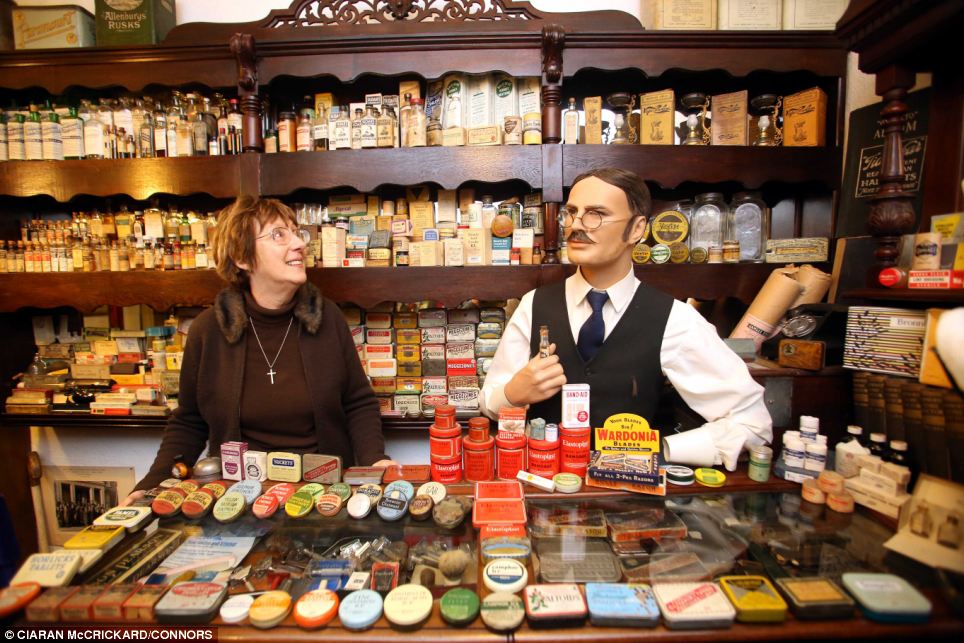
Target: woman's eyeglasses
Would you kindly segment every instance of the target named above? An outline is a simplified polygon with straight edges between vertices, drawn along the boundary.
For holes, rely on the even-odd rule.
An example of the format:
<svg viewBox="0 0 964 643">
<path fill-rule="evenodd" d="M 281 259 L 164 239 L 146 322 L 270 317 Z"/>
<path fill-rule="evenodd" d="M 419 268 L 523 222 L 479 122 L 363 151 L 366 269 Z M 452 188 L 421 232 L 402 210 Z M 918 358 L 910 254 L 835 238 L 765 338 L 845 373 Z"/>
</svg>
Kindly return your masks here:
<svg viewBox="0 0 964 643">
<path fill-rule="evenodd" d="M 290 243 L 292 235 L 296 235 L 307 245 L 310 241 L 310 235 L 308 231 L 300 228 L 295 230 L 287 227 L 277 227 L 255 238 L 258 240 L 269 236 L 273 242 L 279 245 L 286 245 Z"/>
</svg>

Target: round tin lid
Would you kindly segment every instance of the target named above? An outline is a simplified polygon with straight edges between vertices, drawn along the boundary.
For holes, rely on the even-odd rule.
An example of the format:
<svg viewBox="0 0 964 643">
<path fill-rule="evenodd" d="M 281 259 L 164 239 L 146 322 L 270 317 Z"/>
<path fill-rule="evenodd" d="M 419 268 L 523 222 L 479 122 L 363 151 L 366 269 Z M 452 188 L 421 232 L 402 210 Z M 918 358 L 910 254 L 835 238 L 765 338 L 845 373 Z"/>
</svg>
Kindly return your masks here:
<svg viewBox="0 0 964 643">
<path fill-rule="evenodd" d="M 522 622 L 525 615 L 525 609 L 522 599 L 517 595 L 506 592 L 496 592 L 485 597 L 482 601 L 480 611 L 481 617 L 486 626 L 496 631 L 510 631 L 516 629 Z"/>
<path fill-rule="evenodd" d="M 165 490 L 159 494 L 152 502 L 151 507 L 152 511 L 157 515 L 161 517 L 175 516 L 179 512 L 184 500 L 184 496 L 172 490 Z"/>
<path fill-rule="evenodd" d="M 685 215 L 681 212 L 674 210 L 668 210 L 660 213 L 653 218 L 651 229 L 653 238 L 659 243 L 668 245 L 675 242 L 679 242 L 686 238 L 689 228 L 688 220 Z"/>
<path fill-rule="evenodd" d="M 691 263 L 696 263 L 698 264 L 707 262 L 708 256 L 707 249 L 701 246 L 697 246 L 690 249 L 690 259 Z"/>
<path fill-rule="evenodd" d="M 380 485 L 373 483 L 367 483 L 358 487 L 357 493 L 360 493 L 368 496 L 372 499 L 372 503 L 377 502 L 383 495 L 382 489 Z"/>
<path fill-rule="evenodd" d="M 296 492 L 295 486 L 291 483 L 285 482 L 281 482 L 270 487 L 265 493 L 272 495 L 278 498 L 279 504 L 284 504 L 291 495 Z"/>
<path fill-rule="evenodd" d="M 299 598 L 294 607 L 294 618 L 297 624 L 306 629 L 314 629 L 328 624 L 338 612 L 339 599 L 336 593 L 326 589 L 318 589 L 307 592 Z"/>
<path fill-rule="evenodd" d="M 315 500 L 315 506 L 320 514 L 327 517 L 334 517 L 340 512 L 343 506 L 343 499 L 338 495 L 330 493 L 319 495 Z"/>
<path fill-rule="evenodd" d="M 214 502 L 214 497 L 212 493 L 201 488 L 200 490 L 190 493 L 184 500 L 181 506 L 181 510 L 184 517 L 191 520 L 203 518 L 209 512 Z"/>
<path fill-rule="evenodd" d="M 402 518 L 408 510 L 408 502 L 400 492 L 394 492 L 390 495 L 385 496 L 377 503 L 377 513 L 383 520 L 390 521 L 396 521 Z"/>
<path fill-rule="evenodd" d="M 414 520 L 420 521 L 425 520 L 430 516 L 435 503 L 430 495 L 416 495 L 409 504 L 409 512 Z"/>
<path fill-rule="evenodd" d="M 174 487 L 175 488 L 183 490 L 186 494 L 197 490 L 200 486 L 196 480 L 187 479 L 189 480 L 183 480 L 177 483 Z"/>
<path fill-rule="evenodd" d="M 234 483 L 227 491 L 239 493 L 244 496 L 246 503 L 250 505 L 254 503 L 262 493 L 261 483 L 255 480 L 245 480 Z"/>
<path fill-rule="evenodd" d="M 381 617 L 383 609 L 383 601 L 380 594 L 370 589 L 365 589 L 350 593 L 342 601 L 338 610 L 338 616 L 343 627 L 350 630 L 361 630 L 370 627 Z"/>
<path fill-rule="evenodd" d="M 437 482 L 427 482 L 420 486 L 417 491 L 417 495 L 427 495 L 431 497 L 435 504 L 437 504 L 446 498 L 447 492 L 445 485 Z"/>
<path fill-rule="evenodd" d="M 200 490 L 205 490 L 210 491 L 214 498 L 217 499 L 224 495 L 224 494 L 228 489 L 227 483 L 220 481 L 212 481 L 203 485 Z"/>
<path fill-rule="evenodd" d="M 705 486 L 712 487 L 721 487 L 725 483 L 726 477 L 722 472 L 711 468 L 699 468 L 695 470 L 695 475 L 696 481 Z"/>
<path fill-rule="evenodd" d="M 371 497 L 360 492 L 353 495 L 346 504 L 347 510 L 350 517 L 356 519 L 362 519 L 369 515 L 374 502 Z"/>
<path fill-rule="evenodd" d="M 339 496 L 343 502 L 348 500 L 352 494 L 351 486 L 343 482 L 337 482 L 328 487 L 327 492 L 329 494 L 333 494 Z"/>
<path fill-rule="evenodd" d="M 670 259 L 671 251 L 667 245 L 663 244 L 655 244 L 651 249 L 651 259 L 653 263 L 660 264 L 666 263 Z"/>
<path fill-rule="evenodd" d="M 384 495 L 389 496 L 396 491 L 401 493 L 406 500 L 410 501 L 415 495 L 415 491 L 413 486 L 410 482 L 403 480 L 395 480 L 387 485 L 384 490 Z"/>
<path fill-rule="evenodd" d="M 291 609 L 292 599 L 289 593 L 281 590 L 273 590 L 264 593 L 256 598 L 250 607 L 248 616 L 250 624 L 261 629 L 266 629 L 276 626 L 287 616 Z"/>
<path fill-rule="evenodd" d="M 669 483 L 680 486 L 685 486 L 693 484 L 695 480 L 695 474 L 692 468 L 679 465 L 669 465 L 665 467 L 666 478 Z"/>
<path fill-rule="evenodd" d="M 428 618 L 432 612 L 433 604 L 432 592 L 424 586 L 409 583 L 398 586 L 389 592 L 384 600 L 384 613 L 387 620 L 392 624 L 404 627 L 414 626 Z"/>
<path fill-rule="evenodd" d="M 231 597 L 221 606 L 219 614 L 223 622 L 231 624 L 239 623 L 245 620 L 248 616 L 250 608 L 256 598 L 249 594 L 240 594 Z"/>
<path fill-rule="evenodd" d="M 159 483 L 158 487 L 165 488 L 171 488 L 175 486 L 181 482 L 181 480 L 177 478 L 168 478 Z"/>
<path fill-rule="evenodd" d="M 38 583 L 32 582 L 25 582 L 9 586 L 0 590 L 0 619 L 15 613 L 22 609 L 32 602 L 40 593 L 41 587 Z"/>
<path fill-rule="evenodd" d="M 453 529 L 459 526 L 464 519 L 467 512 L 461 503 L 450 497 L 435 505 L 432 513 L 434 522 L 440 527 L 447 529 Z"/>
<path fill-rule="evenodd" d="M 270 518 L 277 510 L 280 504 L 277 496 L 269 494 L 264 494 L 255 501 L 252 507 L 252 512 L 256 518 L 263 519 Z"/>
<path fill-rule="evenodd" d="M 459 587 L 450 590 L 444 594 L 440 600 L 440 612 L 444 621 L 456 626 L 464 626 L 473 622 L 479 614 L 481 602 L 477 594 L 471 590 Z"/>
<path fill-rule="evenodd" d="M 299 518 L 307 515 L 315 505 L 315 499 L 311 492 L 298 491 L 289 498 L 285 504 L 285 513 L 292 518 Z"/>
<path fill-rule="evenodd" d="M 325 493 L 325 485 L 318 483 L 311 482 L 305 484 L 300 487 L 296 493 L 305 493 L 309 494 L 313 497 L 316 497 L 321 494 Z"/>
<path fill-rule="evenodd" d="M 504 592 L 515 593 L 522 590 L 528 582 L 528 573 L 525 566 L 517 560 L 509 558 L 501 558 L 490 561 L 483 569 L 483 580 L 486 587 L 493 592 Z"/>
<path fill-rule="evenodd" d="M 244 496 L 240 493 L 228 492 L 217 501 L 214 507 L 213 514 L 216 520 L 226 523 L 234 520 L 238 518 L 243 514 L 247 507 Z"/>
<path fill-rule="evenodd" d="M 575 493 L 580 491 L 584 480 L 578 475 L 571 473 L 560 473 L 553 476 L 556 490 L 565 493 Z"/>
</svg>

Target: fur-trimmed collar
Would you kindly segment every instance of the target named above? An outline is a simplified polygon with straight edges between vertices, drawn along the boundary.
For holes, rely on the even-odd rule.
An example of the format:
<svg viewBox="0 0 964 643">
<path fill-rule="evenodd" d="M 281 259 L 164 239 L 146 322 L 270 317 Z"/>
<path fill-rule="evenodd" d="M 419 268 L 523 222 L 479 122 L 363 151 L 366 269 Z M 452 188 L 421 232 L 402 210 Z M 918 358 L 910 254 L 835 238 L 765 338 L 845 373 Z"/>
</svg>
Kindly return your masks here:
<svg viewBox="0 0 964 643">
<path fill-rule="evenodd" d="M 233 287 L 222 290 L 216 297 L 214 304 L 215 313 L 218 324 L 229 344 L 233 344 L 240 340 L 246 330 L 248 315 L 245 309 L 244 295 L 242 291 Z M 297 301 L 293 310 L 293 313 L 308 333 L 315 334 L 322 324 L 323 298 L 319 289 L 312 284 L 307 282 L 300 287 L 295 296 Z"/>
</svg>

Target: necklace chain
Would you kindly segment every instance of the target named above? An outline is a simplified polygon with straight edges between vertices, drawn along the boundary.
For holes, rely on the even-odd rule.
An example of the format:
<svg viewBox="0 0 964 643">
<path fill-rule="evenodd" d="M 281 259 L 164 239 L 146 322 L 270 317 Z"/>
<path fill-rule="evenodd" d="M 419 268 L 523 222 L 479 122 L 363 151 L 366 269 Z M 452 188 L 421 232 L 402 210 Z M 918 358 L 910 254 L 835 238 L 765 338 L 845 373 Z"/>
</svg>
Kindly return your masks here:
<svg viewBox="0 0 964 643">
<path fill-rule="evenodd" d="M 293 317 L 289 319 L 289 323 L 280 346 L 273 360 L 269 361 L 263 346 L 261 342 L 252 318 L 249 315 L 249 322 L 255 335 L 256 340 L 269 369 L 267 373 L 271 380 L 271 384 L 274 384 L 274 376 L 276 373 L 273 368 L 279 357 L 290 331 L 293 321 Z"/>
</svg>

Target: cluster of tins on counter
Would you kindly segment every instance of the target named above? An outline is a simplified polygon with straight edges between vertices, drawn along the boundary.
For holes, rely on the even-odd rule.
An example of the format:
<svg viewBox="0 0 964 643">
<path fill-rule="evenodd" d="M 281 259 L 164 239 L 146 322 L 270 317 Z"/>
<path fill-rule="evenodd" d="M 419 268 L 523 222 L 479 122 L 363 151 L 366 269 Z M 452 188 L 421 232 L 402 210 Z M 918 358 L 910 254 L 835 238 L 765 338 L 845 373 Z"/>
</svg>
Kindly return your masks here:
<svg viewBox="0 0 964 643">
<path fill-rule="evenodd" d="M 813 146 L 825 146 L 827 94 L 818 86 L 786 96 L 764 93 L 750 97 L 748 90 L 712 95 L 700 92 L 687 93 L 677 98 L 673 89 L 638 94 L 618 92 L 605 97 L 605 103 L 611 110 L 612 122 L 604 121 L 603 96 L 582 98 L 582 113 L 577 106 L 577 98 L 571 97 L 563 114 L 563 143 L 668 145 Z"/>
<path fill-rule="evenodd" d="M 21 238 L 17 240 L 0 240 L 0 272 L 15 273 L 82 272 L 148 270 L 188 270 L 214 268 L 214 259 L 207 246 L 218 221 L 214 213 L 200 213 L 190 209 L 181 211 L 174 207 L 163 211 L 156 202 L 147 209 L 130 212 L 124 204 L 117 213 L 111 210 L 71 213 L 70 218 L 50 219 L 35 218 L 21 222 Z"/>
<path fill-rule="evenodd" d="M 656 214 L 649 223 L 644 238 L 635 246 L 632 257 L 635 263 L 731 263 L 764 261 L 770 229 L 770 211 L 759 192 L 736 192 L 728 204 L 722 193 L 712 192 L 697 195 L 694 201 L 681 201 L 673 208 Z"/>
<path fill-rule="evenodd" d="M 55 552 L 30 556 L 7 588 L 0 590 L 0 618 L 24 609 L 29 622 L 84 621 L 241 624 L 261 629 L 294 624 L 306 630 L 337 626 L 350 631 L 363 631 L 383 620 L 397 632 L 417 631 L 436 613 L 448 626 L 467 627 L 479 620 L 493 632 L 511 632 L 526 622 L 530 628 L 578 626 L 652 627 L 662 623 L 670 629 L 728 628 L 733 622 L 780 623 L 791 610 L 798 619 L 851 618 L 858 603 L 867 619 L 914 624 L 928 620 L 932 604 L 902 577 L 884 573 L 843 573 L 842 586 L 825 576 L 769 576 L 739 573 L 738 558 L 747 545 L 720 539 L 720 521 L 749 530 L 775 512 L 783 520 L 793 520 L 792 502 L 768 512 L 765 495 L 739 509 L 731 497 L 672 503 L 619 499 L 582 503 L 527 499 L 519 482 L 478 482 L 467 496 L 430 481 L 417 488 L 404 477 L 424 474 L 413 467 L 383 487 L 367 472 L 333 483 L 335 493 L 319 491 L 320 483 L 305 483 L 299 490 L 284 482 L 263 489 L 257 481 L 168 481 L 169 487 L 135 505 L 110 509 Z M 356 505 L 371 508 L 377 490 L 376 510 L 395 522 L 399 505 L 410 506 L 404 532 L 348 537 L 294 529 L 290 523 L 318 498 L 330 520 L 343 511 L 358 518 Z M 251 536 L 184 535 L 171 515 L 166 493 L 180 498 L 180 515 L 206 534 L 212 504 L 215 521 L 235 520 L 251 505 L 258 511 L 283 506 L 287 518 L 272 520 L 275 530 L 260 530 L 249 522 Z M 778 523 L 770 527 L 777 552 L 793 539 L 787 527 Z M 472 506 L 474 539 L 452 536 Z M 421 526 L 431 512 L 437 527 Z"/>
<path fill-rule="evenodd" d="M 236 99 L 227 100 L 217 92 L 210 97 L 173 91 L 168 98 L 132 97 L 89 99 L 81 99 L 77 105 L 69 105 L 64 101 L 14 105 L 0 113 L 0 161 L 102 159 L 176 157 L 239 154 L 242 150 L 242 117 Z"/>
</svg>

